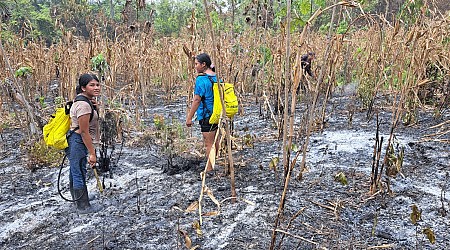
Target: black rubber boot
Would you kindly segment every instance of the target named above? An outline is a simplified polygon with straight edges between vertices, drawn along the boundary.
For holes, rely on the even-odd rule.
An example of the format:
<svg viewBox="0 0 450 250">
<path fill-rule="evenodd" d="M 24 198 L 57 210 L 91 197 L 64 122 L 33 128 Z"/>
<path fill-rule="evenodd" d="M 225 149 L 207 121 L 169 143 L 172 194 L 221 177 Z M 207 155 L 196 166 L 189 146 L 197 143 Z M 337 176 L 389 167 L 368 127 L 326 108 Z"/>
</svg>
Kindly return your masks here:
<svg viewBox="0 0 450 250">
<path fill-rule="evenodd" d="M 98 197 L 94 194 L 89 194 L 87 190 L 87 186 L 85 186 L 84 189 L 86 193 L 88 193 L 89 202 L 90 201 L 92 201 L 96 199 Z"/>
<path fill-rule="evenodd" d="M 74 199 L 76 203 L 76 206 L 78 210 L 83 210 L 88 206 L 90 206 L 89 201 L 87 203 L 84 201 L 84 197 L 86 194 L 84 189 L 74 189 Z"/>
<path fill-rule="evenodd" d="M 70 179 L 69 186 L 72 199 L 72 201 L 75 201 L 76 199 L 75 194 L 74 196 L 73 182 L 71 178 Z"/>
<path fill-rule="evenodd" d="M 75 201 L 79 199 L 81 197 L 79 196 L 75 196 L 74 192 L 73 183 L 72 179 L 70 179 L 69 186 L 72 199 L 72 201 Z M 96 195 L 88 195 L 89 199 L 89 201 L 91 201 L 97 198 Z M 87 193 L 87 188 L 85 185 L 85 190 Z"/>
<path fill-rule="evenodd" d="M 74 193 L 75 197 L 76 198 L 80 197 L 80 199 L 76 201 L 77 207 L 78 212 L 81 214 L 94 213 L 100 211 L 102 208 L 99 206 L 92 206 L 89 201 L 87 187 L 85 186 L 84 188 L 80 189 L 74 189 Z"/>
</svg>

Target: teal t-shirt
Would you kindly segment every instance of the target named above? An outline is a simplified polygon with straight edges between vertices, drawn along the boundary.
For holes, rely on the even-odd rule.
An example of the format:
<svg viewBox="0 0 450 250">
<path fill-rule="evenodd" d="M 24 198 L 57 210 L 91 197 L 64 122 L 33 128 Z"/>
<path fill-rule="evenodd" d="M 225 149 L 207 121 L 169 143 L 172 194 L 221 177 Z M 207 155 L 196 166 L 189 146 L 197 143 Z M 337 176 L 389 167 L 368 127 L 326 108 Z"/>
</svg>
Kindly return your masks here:
<svg viewBox="0 0 450 250">
<path fill-rule="evenodd" d="M 216 81 L 216 76 L 214 75 L 199 75 L 196 79 L 194 93 L 195 95 L 199 95 L 202 99 L 199 106 L 197 110 L 197 119 L 200 120 L 210 117 L 212 115 L 214 99 L 212 84 L 210 77 L 215 83 Z"/>
</svg>

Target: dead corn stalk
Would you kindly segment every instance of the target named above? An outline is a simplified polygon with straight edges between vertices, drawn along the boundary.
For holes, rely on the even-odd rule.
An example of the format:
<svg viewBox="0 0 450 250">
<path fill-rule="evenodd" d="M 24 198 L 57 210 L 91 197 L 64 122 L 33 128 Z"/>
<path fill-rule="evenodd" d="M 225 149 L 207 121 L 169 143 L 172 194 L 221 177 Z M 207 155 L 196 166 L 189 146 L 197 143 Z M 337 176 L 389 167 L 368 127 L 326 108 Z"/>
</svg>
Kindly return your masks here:
<svg viewBox="0 0 450 250">
<path fill-rule="evenodd" d="M 215 143 L 213 143 L 209 155 L 208 155 L 206 164 L 204 169 L 200 174 L 200 175 L 202 179 L 201 189 L 198 201 L 199 221 L 200 225 L 202 225 L 202 202 L 205 191 L 207 191 L 208 187 L 206 185 L 207 168 L 210 163 L 213 170 L 215 166 L 216 152 Z M 221 142 L 223 138 L 223 133 L 218 132 L 224 128 L 221 128 L 222 123 L 222 119 L 220 117 L 217 132 L 215 136 L 214 142 L 218 140 L 218 138 L 220 143 Z M 232 195 L 232 201 L 235 202 L 236 196 L 235 194 L 233 197 Z M 219 135 L 220 135 L 220 139 L 219 140 Z"/>
<path fill-rule="evenodd" d="M 282 214 L 284 210 L 284 206 L 288 187 L 292 170 L 294 166 L 289 166 L 289 161 L 290 151 L 292 144 L 293 126 L 296 100 L 292 100 L 291 113 L 290 117 L 289 130 L 290 135 L 288 140 L 287 131 L 288 131 L 287 120 L 287 111 L 285 111 L 284 116 L 283 147 L 283 163 L 285 171 L 285 176 L 284 189 L 281 197 L 273 230 L 271 240 L 270 250 L 273 250 L 275 246 L 277 233 L 278 232 L 277 228 Z M 287 25 L 286 58 L 285 87 L 285 107 L 288 107 L 288 82 L 290 73 L 289 69 L 290 45 L 290 30 L 289 32 L 290 22 L 291 1 L 287 1 Z M 356 6 L 346 1 L 342 1 L 328 7 L 323 10 L 319 8 L 310 18 L 306 23 L 300 36 L 299 43 L 302 44 L 308 27 L 314 19 L 323 13 L 323 12 L 340 5 L 352 7 Z M 308 145 L 309 135 L 311 128 L 315 106 L 319 90 L 319 84 L 316 83 L 315 95 L 312 107 L 311 105 L 308 119 L 309 119 L 307 130 L 307 137 L 303 149 L 302 169 L 304 168 L 306 152 L 306 149 Z M 295 74 L 299 77 L 294 77 L 294 83 L 291 89 L 293 95 L 292 99 L 296 99 L 295 96 L 296 88 L 301 78 L 302 72 L 301 67 L 301 62 L 299 62 L 299 56 L 297 56 L 296 64 L 297 66 L 297 72 L 300 70 L 301 74 Z M 320 84 L 323 73 L 322 71 L 318 81 Z"/>
<path fill-rule="evenodd" d="M 234 164 L 232 156 L 231 147 L 231 140 L 230 131 L 229 120 L 226 116 L 225 105 L 223 96 L 224 92 L 223 86 L 220 83 L 219 70 L 217 67 L 216 72 L 216 77 L 218 81 L 219 90 L 220 98 L 222 106 L 222 118 L 225 118 L 225 127 L 227 144 L 227 148 L 229 163 L 228 167 L 229 167 L 230 178 L 231 186 L 231 194 L 233 198 L 232 201 L 235 202 L 236 200 L 235 180 L 234 171 Z M 211 35 L 211 39 L 213 44 L 213 50 L 212 52 L 213 58 L 218 58 L 217 46 L 211 19 L 207 1 L 204 0 L 205 11 L 208 22 Z M 200 195 L 199 200 L 199 206 L 200 226 L 202 223 L 201 204 L 200 204 L 203 196 L 205 179 L 206 171 L 206 166 L 205 169 L 202 180 L 202 186 Z M 207 161 L 207 165 L 211 158 L 211 152 L 214 156 L 214 162 L 215 160 L 215 143 L 218 137 L 218 133 L 217 133 Z M 218 123 L 221 124 L 221 118 Z"/>
<path fill-rule="evenodd" d="M 38 117 L 35 115 L 33 107 L 31 106 L 23 92 L 21 86 L 20 86 L 12 68 L 10 64 L 7 56 L 4 50 L 2 43 L 0 38 L 0 52 L 3 56 L 3 60 L 11 75 L 12 81 L 5 80 L 5 83 L 9 85 L 10 90 L 14 100 L 21 106 L 25 108 L 28 126 L 29 130 L 28 131 L 30 136 L 38 134 L 40 130 L 39 125 L 37 121 Z M 15 113 L 18 118 L 16 108 L 14 108 Z"/>
<path fill-rule="evenodd" d="M 190 41 L 190 46 L 187 45 L 189 44 L 184 44 L 183 47 L 184 52 L 187 56 L 187 60 L 188 70 L 190 78 L 187 80 L 189 80 L 187 84 L 188 85 L 186 89 L 188 90 L 187 94 L 188 97 L 186 101 L 186 111 L 187 113 L 189 109 L 189 105 L 192 101 L 192 95 L 189 94 L 193 92 L 193 85 L 191 84 L 195 79 L 194 75 L 195 71 L 194 70 L 194 59 L 195 55 L 193 51 L 194 51 L 195 42 L 197 37 L 197 22 L 196 24 L 197 19 L 195 17 L 195 9 L 193 9 L 191 15 L 191 22 L 189 28 L 190 34 L 191 32 Z"/>
<path fill-rule="evenodd" d="M 302 175 L 306 168 L 306 154 L 312 129 L 312 125 L 315 118 L 314 115 L 319 94 L 319 87 L 323 80 L 326 66 L 322 66 L 315 88 L 314 93 L 313 101 L 308 113 L 307 119 L 306 134 L 306 138 L 303 146 L 302 155 L 302 160 L 300 166 L 300 172 L 297 179 L 302 179 Z M 329 27 L 333 27 L 334 19 L 335 7 L 340 5 L 345 6 L 352 7 L 356 7 L 356 6 L 346 1 L 342 1 L 330 6 L 326 8 L 322 11 L 319 9 L 316 16 L 318 16 L 326 10 L 333 8 L 332 23 L 333 24 Z M 329 36 L 329 40 L 325 54 L 322 61 L 324 65 L 328 60 L 331 48 L 333 44 L 331 40 L 331 28 L 330 28 Z"/>
<path fill-rule="evenodd" d="M 450 124 L 450 120 L 448 120 L 446 121 L 441 123 L 433 126 L 427 129 L 435 129 L 437 128 L 441 129 L 437 132 L 429 134 L 424 135 L 421 140 L 424 141 L 436 141 L 446 143 L 450 143 L 450 140 L 443 138 L 439 138 L 450 133 L 450 129 L 445 125 Z"/>
<path fill-rule="evenodd" d="M 287 225 L 285 230 L 289 230 L 291 226 L 291 223 L 307 208 L 305 207 L 304 207 L 298 211 L 297 212 L 294 216 L 292 216 L 288 223 L 288 225 Z M 281 249 L 281 246 L 286 234 L 283 234 L 278 244 L 278 249 Z"/>
</svg>

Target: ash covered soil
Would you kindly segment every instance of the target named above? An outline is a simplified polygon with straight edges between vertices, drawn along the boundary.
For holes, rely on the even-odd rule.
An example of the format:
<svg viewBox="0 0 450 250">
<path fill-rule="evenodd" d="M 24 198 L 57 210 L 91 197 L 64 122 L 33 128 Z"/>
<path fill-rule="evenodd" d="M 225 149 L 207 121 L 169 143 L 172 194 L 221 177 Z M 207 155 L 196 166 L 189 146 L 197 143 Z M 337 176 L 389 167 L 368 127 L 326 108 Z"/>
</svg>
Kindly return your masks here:
<svg viewBox="0 0 450 250">
<path fill-rule="evenodd" d="M 244 103 L 245 116 L 236 116 L 234 124 L 235 147 L 233 151 L 237 198 L 236 202 L 232 203 L 229 177 L 224 175 L 223 157 L 219 159 L 214 173 L 206 177 L 206 185 L 210 191 L 202 200 L 202 225 L 198 229 L 199 215 L 193 204 L 198 200 L 202 183 L 199 174 L 204 168 L 204 162 L 197 152 L 203 146 L 198 124 L 191 130 L 186 130 L 188 146 L 185 154 L 173 157 L 172 167 L 167 167 L 167 154 L 156 143 L 157 139 L 151 138 L 139 147 L 132 143 L 144 134 L 127 132 L 120 158 L 109 174 L 101 176 L 105 189 L 100 195 L 91 170 L 88 179 L 88 190 L 97 197 L 92 203 L 103 205 L 103 210 L 95 214 L 82 215 L 77 213 L 74 205 L 62 199 L 57 192 L 58 168 L 41 168 L 31 171 L 26 167 L 26 157 L 18 148 L 23 134 L 17 129 L 6 129 L 2 134 L 0 168 L 1 193 L 0 198 L 0 249 L 184 249 L 188 246 L 199 249 L 269 249 L 276 216 L 284 186 L 282 165 L 278 164 L 277 171 L 269 167 L 272 159 L 282 156 L 281 144 L 276 127 L 268 115 L 260 115 L 258 106 L 253 101 Z M 401 174 L 388 178 L 383 172 L 383 191 L 371 196 L 369 189 L 376 130 L 376 118 L 367 121 L 366 111 L 355 109 L 354 113 L 349 111 L 349 107 L 356 105 L 348 95 L 337 95 L 330 100 L 326 126 L 323 132 L 314 132 L 311 137 L 306 160 L 307 170 L 300 181 L 297 177 L 301 167 L 295 166 L 288 189 L 284 211 L 278 228 L 276 245 L 284 249 L 446 249 L 450 243 L 450 176 L 450 154 L 448 144 L 435 141 L 423 141 L 424 135 L 436 133 L 439 128 L 429 129 L 433 126 L 449 120 L 449 113 L 435 120 L 430 113 L 420 111 L 417 124 L 412 126 L 399 125 L 395 130 L 396 142 L 405 152 Z M 171 115 L 183 123 L 184 119 L 185 101 L 181 99 L 176 103 L 149 108 L 150 112 Z M 390 128 L 392 114 L 388 106 L 379 104 L 380 135 L 384 137 L 383 157 Z M 415 226 L 411 220 L 413 204 L 421 211 L 421 218 Z M 341 173 L 347 178 L 347 186 L 336 180 L 335 176 Z M 436 239 L 433 245 L 426 234 L 428 228 Z M 303 112 L 299 104 L 298 125 Z M 297 133 L 296 141 L 300 146 L 301 136 Z"/>
</svg>

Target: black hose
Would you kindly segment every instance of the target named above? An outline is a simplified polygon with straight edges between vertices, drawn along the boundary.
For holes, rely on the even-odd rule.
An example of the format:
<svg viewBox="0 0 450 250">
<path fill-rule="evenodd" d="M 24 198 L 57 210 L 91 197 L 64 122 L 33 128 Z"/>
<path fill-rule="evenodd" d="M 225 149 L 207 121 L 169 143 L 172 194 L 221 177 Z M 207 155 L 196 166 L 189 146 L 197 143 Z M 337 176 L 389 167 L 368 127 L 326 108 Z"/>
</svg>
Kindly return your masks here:
<svg viewBox="0 0 450 250">
<path fill-rule="evenodd" d="M 67 154 L 65 154 L 61 163 L 60 166 L 57 183 L 57 189 L 59 194 L 61 198 L 69 202 L 75 202 L 81 199 L 85 193 L 85 189 L 83 189 L 83 193 L 77 198 L 72 200 L 65 197 L 63 195 L 61 191 L 61 187 L 60 182 L 61 178 L 62 170 L 64 166 L 64 163 L 67 157 Z M 81 158 L 79 162 L 80 162 L 80 170 L 83 176 L 84 182 L 85 180 L 85 178 L 83 174 L 82 167 L 82 159 L 84 158 Z"/>
</svg>

